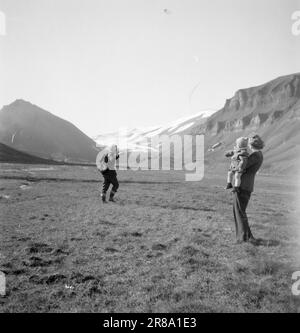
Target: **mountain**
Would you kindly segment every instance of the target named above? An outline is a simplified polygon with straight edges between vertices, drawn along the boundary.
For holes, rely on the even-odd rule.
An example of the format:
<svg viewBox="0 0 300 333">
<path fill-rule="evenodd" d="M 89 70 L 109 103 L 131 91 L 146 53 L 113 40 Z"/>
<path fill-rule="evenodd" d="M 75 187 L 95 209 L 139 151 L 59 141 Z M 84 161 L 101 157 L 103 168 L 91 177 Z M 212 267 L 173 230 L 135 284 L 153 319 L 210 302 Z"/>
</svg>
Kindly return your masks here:
<svg viewBox="0 0 300 333">
<path fill-rule="evenodd" d="M 281 77 L 259 86 L 237 91 L 233 97 L 227 100 L 223 108 L 214 114 L 203 124 L 192 129 L 188 134 L 194 134 L 205 133 L 206 150 L 216 144 L 220 146 L 215 149 L 211 149 L 206 155 L 207 163 L 212 169 L 215 164 L 220 165 L 226 162 L 223 157 L 224 151 L 232 148 L 236 139 L 241 136 L 247 136 L 255 132 L 262 136 L 266 145 L 264 152 L 265 160 L 263 166 L 263 171 L 271 173 L 291 173 L 297 171 L 300 151 L 300 73 Z"/>
<path fill-rule="evenodd" d="M 226 100 L 224 107 L 216 112 L 201 112 L 196 115 L 185 117 L 165 126 L 142 129 L 133 129 L 126 132 L 120 132 L 98 135 L 94 141 L 88 137 L 72 124 L 28 102 L 18 100 L 2 109 L 0 113 L 0 141 L 12 148 L 23 151 L 44 158 L 72 162 L 94 162 L 97 154 L 96 142 L 103 146 L 118 142 L 121 149 L 127 145 L 130 151 L 147 151 L 146 141 L 158 135 L 166 135 L 205 134 L 205 160 L 206 168 L 210 170 L 225 173 L 230 162 L 224 156 L 225 151 L 233 148 L 235 140 L 241 136 L 247 136 L 254 132 L 261 135 L 266 144 L 264 151 L 265 158 L 262 171 L 271 174 L 292 174 L 298 172 L 299 167 L 300 145 L 300 73 L 297 73 L 281 77 L 256 87 L 238 90 L 232 98 Z M 175 157 L 171 156 L 172 163 Z"/>
<path fill-rule="evenodd" d="M 26 101 L 19 99 L 9 105 L 3 107 L 0 111 L 0 142 L 4 143 L 12 148 L 43 158 L 67 162 L 94 162 L 96 158 L 97 152 L 95 142 L 87 136 L 71 123 L 56 116 Z"/>
<path fill-rule="evenodd" d="M 148 149 L 145 145 L 145 141 L 159 135 L 181 135 L 185 133 L 189 130 L 193 129 L 205 123 L 208 118 L 214 111 L 207 110 L 209 111 L 202 111 L 197 114 L 184 117 L 170 123 L 165 126 L 159 126 L 148 128 L 142 128 L 128 129 L 127 131 L 123 130 L 106 134 L 102 134 L 95 137 L 94 138 L 98 145 L 109 146 L 109 145 L 118 143 L 119 147 L 121 150 L 126 148 L 132 151 L 144 151 Z"/>
<path fill-rule="evenodd" d="M 0 162 L 9 163 L 17 163 L 44 164 L 59 164 L 59 162 L 54 161 L 41 158 L 22 152 L 14 149 L 8 146 L 1 143 L 0 144 Z"/>
<path fill-rule="evenodd" d="M 212 114 L 202 113 L 176 121 L 166 126 L 148 129 L 137 129 L 131 130 L 126 133 L 112 133 L 105 135 L 99 135 L 95 139 L 98 143 L 107 144 L 115 143 L 119 135 L 121 142 L 127 143 L 129 149 L 135 151 L 147 151 L 145 144 L 145 139 L 164 134 L 170 135 L 177 134 L 181 135 L 194 134 L 205 134 L 205 164 L 207 170 L 225 173 L 230 162 L 224 156 L 224 152 L 233 148 L 236 139 L 241 136 L 247 136 L 255 132 L 262 136 L 265 142 L 263 172 L 273 174 L 297 173 L 299 168 L 300 144 L 300 72 L 278 78 L 259 86 L 238 90 L 233 97 L 227 100 L 223 108 Z M 171 165 L 174 157 L 171 153 Z"/>
</svg>

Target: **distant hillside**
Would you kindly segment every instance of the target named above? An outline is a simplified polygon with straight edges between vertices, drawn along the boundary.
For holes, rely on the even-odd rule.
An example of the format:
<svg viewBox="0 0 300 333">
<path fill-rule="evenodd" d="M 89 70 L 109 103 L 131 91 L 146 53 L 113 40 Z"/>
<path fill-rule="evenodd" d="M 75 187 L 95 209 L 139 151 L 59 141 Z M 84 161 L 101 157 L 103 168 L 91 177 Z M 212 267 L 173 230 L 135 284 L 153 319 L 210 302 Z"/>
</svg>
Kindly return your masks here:
<svg viewBox="0 0 300 333">
<path fill-rule="evenodd" d="M 26 163 L 35 164 L 58 164 L 60 163 L 52 160 L 50 160 L 41 158 L 22 152 L 14 149 L 4 144 L 0 143 L 0 162 L 9 163 L 21 163 L 28 164 Z"/>
<path fill-rule="evenodd" d="M 0 111 L 0 142 L 1 142 L 15 149 L 20 150 L 39 157 L 67 162 L 94 162 L 96 158 L 97 152 L 95 142 L 86 135 L 71 123 L 56 116 L 28 102 L 21 100 L 17 100 L 11 104 L 3 107 Z"/>
<path fill-rule="evenodd" d="M 126 137 L 121 137 L 130 149 L 138 151 L 147 151 L 147 147 L 140 144 L 147 138 L 151 138 L 156 135 L 168 135 L 205 134 L 205 158 L 206 170 L 214 171 L 225 173 L 230 161 L 223 156 L 225 151 L 233 148 L 236 139 L 241 136 L 248 136 L 254 132 L 261 135 L 266 144 L 264 151 L 265 158 L 262 171 L 268 173 L 295 173 L 299 170 L 300 142 L 300 73 L 277 78 L 260 86 L 238 90 L 233 97 L 227 100 L 223 108 L 209 116 L 199 114 L 175 122 L 171 125 L 150 130 L 134 130 L 128 133 Z M 96 139 L 99 143 L 114 142 L 118 133 L 112 133 L 108 135 L 99 135 Z M 175 156 L 171 152 L 171 162 Z"/>
<path fill-rule="evenodd" d="M 218 143 L 222 144 L 215 150 L 206 153 L 207 167 L 211 168 L 218 167 L 224 168 L 224 164 L 228 162 L 223 156 L 225 149 L 232 149 L 235 139 L 241 136 L 246 136 L 254 132 L 260 134 L 264 140 L 266 144 L 264 151 L 265 158 L 263 170 L 270 173 L 289 173 L 296 172 L 299 168 L 298 164 L 300 148 L 300 73 L 298 73 L 278 78 L 257 87 L 250 88 L 237 91 L 233 98 L 227 100 L 223 108 L 211 116 L 206 123 L 194 128 L 186 132 L 196 134 L 205 133 L 205 138 L 206 150 Z"/>
<path fill-rule="evenodd" d="M 131 151 L 142 151 L 148 148 L 144 145 L 145 140 L 157 135 L 192 134 L 205 134 L 205 157 L 206 169 L 225 172 L 230 161 L 223 156 L 225 151 L 232 148 L 236 139 L 241 136 L 247 136 L 254 132 L 260 134 L 265 142 L 263 172 L 278 174 L 293 173 L 298 172 L 299 167 L 300 145 L 300 73 L 280 77 L 260 86 L 238 90 L 233 97 L 227 100 L 223 108 L 210 116 L 206 113 L 202 113 L 176 121 L 170 125 L 149 129 L 139 129 L 131 131 L 121 138 Z M 0 141 L 15 149 L 23 151 L 38 157 L 76 163 L 95 162 L 97 151 L 95 142 L 70 123 L 55 116 L 50 113 L 22 100 L 18 100 L 0 110 Z M 118 133 L 112 133 L 108 135 L 99 135 L 95 139 L 99 143 L 104 145 L 116 142 Z M 174 156 L 170 156 L 172 161 Z"/>
</svg>

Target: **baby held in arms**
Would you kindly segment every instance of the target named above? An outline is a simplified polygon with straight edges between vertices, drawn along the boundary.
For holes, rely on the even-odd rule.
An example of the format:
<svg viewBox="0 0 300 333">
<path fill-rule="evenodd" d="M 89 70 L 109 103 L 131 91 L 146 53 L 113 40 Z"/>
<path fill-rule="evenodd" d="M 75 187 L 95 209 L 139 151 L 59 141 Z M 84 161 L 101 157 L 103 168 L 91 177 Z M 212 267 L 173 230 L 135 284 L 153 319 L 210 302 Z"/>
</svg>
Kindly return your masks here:
<svg viewBox="0 0 300 333">
<path fill-rule="evenodd" d="M 246 167 L 249 154 L 247 149 L 248 145 L 248 138 L 244 137 L 236 139 L 236 144 L 234 150 L 226 152 L 225 156 L 231 158 L 231 162 L 227 177 L 227 184 L 226 189 L 230 189 L 233 188 L 233 192 L 238 192 L 241 184 L 241 177 L 244 172 Z"/>
</svg>

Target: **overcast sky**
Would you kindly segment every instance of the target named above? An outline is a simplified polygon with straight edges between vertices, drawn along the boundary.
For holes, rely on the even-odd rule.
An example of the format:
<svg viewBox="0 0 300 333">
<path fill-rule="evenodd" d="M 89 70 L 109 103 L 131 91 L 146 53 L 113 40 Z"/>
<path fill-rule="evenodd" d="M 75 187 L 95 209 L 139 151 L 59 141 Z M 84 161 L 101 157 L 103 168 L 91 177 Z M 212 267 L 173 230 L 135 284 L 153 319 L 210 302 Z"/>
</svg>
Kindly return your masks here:
<svg viewBox="0 0 300 333">
<path fill-rule="evenodd" d="M 292 23 L 291 16 L 293 12 L 300 9 L 300 0 L 21 0 L 0 0 L 0 10 L 6 15 L 6 35 L 0 37 L 0 106 L 11 103 L 18 98 L 27 100 L 73 123 L 90 136 L 116 130 L 121 127 L 145 127 L 164 124 L 182 117 L 208 109 L 219 110 L 237 89 L 258 85 L 280 76 L 300 71 L 300 36 L 294 36 L 291 32 Z"/>
</svg>

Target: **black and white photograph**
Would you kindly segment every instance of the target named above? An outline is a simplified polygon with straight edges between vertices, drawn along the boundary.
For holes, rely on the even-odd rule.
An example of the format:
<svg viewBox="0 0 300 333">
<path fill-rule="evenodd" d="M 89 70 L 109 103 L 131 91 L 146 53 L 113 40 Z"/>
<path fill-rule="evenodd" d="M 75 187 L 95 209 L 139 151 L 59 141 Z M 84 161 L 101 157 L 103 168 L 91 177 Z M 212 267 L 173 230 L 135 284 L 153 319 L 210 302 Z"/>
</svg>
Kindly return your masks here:
<svg viewBox="0 0 300 333">
<path fill-rule="evenodd" d="M 131 331 L 141 328 L 200 328 L 200 313 L 300 313 L 300 4 L 300 0 L 0 0 L 0 313 L 82 313 L 99 315 L 99 328 L 124 328 Z M 148 315 L 146 321 L 132 320 L 134 314 Z"/>
</svg>

